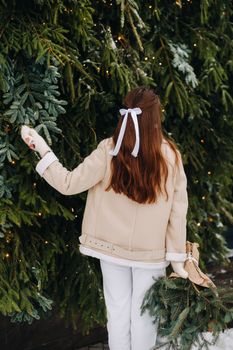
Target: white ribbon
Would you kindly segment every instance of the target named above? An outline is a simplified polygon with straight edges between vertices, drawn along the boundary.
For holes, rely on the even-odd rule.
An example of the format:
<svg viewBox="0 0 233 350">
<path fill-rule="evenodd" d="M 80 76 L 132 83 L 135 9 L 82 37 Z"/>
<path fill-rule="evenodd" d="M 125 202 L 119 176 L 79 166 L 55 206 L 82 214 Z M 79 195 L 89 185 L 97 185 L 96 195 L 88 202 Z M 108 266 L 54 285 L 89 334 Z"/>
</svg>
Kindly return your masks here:
<svg viewBox="0 0 233 350">
<path fill-rule="evenodd" d="M 125 117 L 124 118 L 121 127 L 118 137 L 117 142 L 114 149 L 109 151 L 109 154 L 113 156 L 115 156 L 118 154 L 124 135 L 126 128 L 128 116 L 128 113 L 130 113 L 133 120 L 134 125 L 135 129 L 136 139 L 134 148 L 132 152 L 130 153 L 136 158 L 139 150 L 139 145 L 140 141 L 139 136 L 139 128 L 138 124 L 137 115 L 142 113 L 141 109 L 139 108 L 134 108 L 132 109 L 120 109 L 120 114 Z"/>
<path fill-rule="evenodd" d="M 188 253 L 187 254 L 187 258 L 184 260 L 187 261 L 185 260 L 194 261 L 198 267 L 198 263 L 197 259 L 194 258 L 191 252 L 190 252 Z"/>
</svg>

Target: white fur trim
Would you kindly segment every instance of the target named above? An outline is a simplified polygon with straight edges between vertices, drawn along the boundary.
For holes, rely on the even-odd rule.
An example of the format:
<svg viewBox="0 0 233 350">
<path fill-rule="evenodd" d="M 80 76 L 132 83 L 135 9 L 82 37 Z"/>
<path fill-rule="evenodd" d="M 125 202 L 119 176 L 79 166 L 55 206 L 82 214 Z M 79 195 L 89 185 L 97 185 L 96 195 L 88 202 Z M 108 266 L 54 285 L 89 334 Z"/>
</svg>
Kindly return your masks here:
<svg viewBox="0 0 233 350">
<path fill-rule="evenodd" d="M 54 153 L 53 152 L 49 152 L 37 163 L 36 168 L 35 170 L 41 175 L 39 176 L 43 176 L 44 171 L 46 170 L 48 166 L 58 159 Z"/>
<path fill-rule="evenodd" d="M 187 254 L 185 253 L 179 253 L 171 252 L 167 252 L 165 257 L 167 261 L 173 261 L 184 262 L 186 260 L 187 256 Z"/>
<path fill-rule="evenodd" d="M 149 263 L 131 260 L 118 258 L 105 254 L 103 254 L 94 250 L 84 246 L 85 245 L 79 245 L 79 250 L 82 254 L 86 255 L 100 259 L 111 262 L 121 265 L 127 266 L 144 268 L 159 269 L 165 268 L 171 263 L 167 261 L 165 261 L 157 263 Z"/>
</svg>

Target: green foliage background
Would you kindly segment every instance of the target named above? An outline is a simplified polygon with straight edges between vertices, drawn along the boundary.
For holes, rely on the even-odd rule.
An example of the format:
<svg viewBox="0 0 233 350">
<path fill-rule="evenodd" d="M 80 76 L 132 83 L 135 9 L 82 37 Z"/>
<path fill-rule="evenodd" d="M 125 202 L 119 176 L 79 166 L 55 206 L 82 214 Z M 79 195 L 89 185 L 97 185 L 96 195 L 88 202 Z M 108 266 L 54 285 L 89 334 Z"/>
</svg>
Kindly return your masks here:
<svg viewBox="0 0 233 350">
<path fill-rule="evenodd" d="M 233 222 L 232 183 L 233 120 L 232 115 L 232 6 L 230 1 L 201 0 L 197 1 L 157 1 L 119 0 L 114 1 L 36 0 L 8 1 L 0 0 L 0 238 L 0 313 L 11 316 L 14 321 L 31 321 L 47 312 L 56 303 L 61 313 L 76 326 L 77 315 L 81 316 L 83 329 L 87 330 L 96 323 L 105 324 L 106 319 L 103 300 L 101 278 L 98 260 L 81 256 L 78 250 L 78 243 L 86 193 L 76 196 L 64 197 L 51 188 L 34 172 L 38 157 L 25 146 L 20 137 L 20 126 L 26 123 L 36 128 L 51 146 L 62 163 L 69 169 L 75 168 L 103 137 L 110 136 L 117 122 L 118 109 L 122 107 L 122 98 L 129 89 L 144 84 L 154 87 L 161 99 L 163 106 L 163 126 L 165 131 L 177 144 L 182 153 L 188 181 L 189 206 L 188 219 L 188 239 L 200 243 L 201 268 L 205 269 L 207 263 L 223 264 L 229 262 L 226 256 L 227 250 L 223 234 L 225 227 Z"/>
</svg>

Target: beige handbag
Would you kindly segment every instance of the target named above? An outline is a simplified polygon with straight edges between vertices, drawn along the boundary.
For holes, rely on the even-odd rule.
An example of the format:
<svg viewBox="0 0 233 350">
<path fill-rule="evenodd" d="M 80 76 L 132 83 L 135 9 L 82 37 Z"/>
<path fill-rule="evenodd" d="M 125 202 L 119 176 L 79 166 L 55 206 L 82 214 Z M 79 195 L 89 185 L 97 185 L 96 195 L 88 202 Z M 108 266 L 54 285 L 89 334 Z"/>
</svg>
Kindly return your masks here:
<svg viewBox="0 0 233 350">
<path fill-rule="evenodd" d="M 186 242 L 186 248 L 187 258 L 184 264 L 184 268 L 188 273 L 188 279 L 192 282 L 203 287 L 213 288 L 217 288 L 216 286 L 208 276 L 202 272 L 198 265 L 199 263 L 199 252 L 198 250 L 199 244 L 195 242 L 194 243 L 187 241 Z M 179 277 L 178 273 L 172 272 L 169 276 L 169 278 L 172 277 Z"/>
</svg>

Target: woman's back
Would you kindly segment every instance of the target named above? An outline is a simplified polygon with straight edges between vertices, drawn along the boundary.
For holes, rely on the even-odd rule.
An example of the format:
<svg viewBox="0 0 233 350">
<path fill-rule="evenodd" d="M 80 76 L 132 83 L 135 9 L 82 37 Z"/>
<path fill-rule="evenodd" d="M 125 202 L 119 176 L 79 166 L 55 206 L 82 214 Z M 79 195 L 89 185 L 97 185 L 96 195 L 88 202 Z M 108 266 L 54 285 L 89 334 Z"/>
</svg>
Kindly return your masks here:
<svg viewBox="0 0 233 350">
<path fill-rule="evenodd" d="M 82 227 L 82 235 L 78 238 L 82 244 L 113 256 L 130 259 L 148 262 L 159 262 L 164 261 L 166 252 L 166 245 L 169 241 L 166 242 L 166 236 L 172 240 L 170 244 L 172 248 L 171 252 L 181 253 L 185 254 L 186 226 L 187 195 L 186 188 L 186 182 L 187 182 L 182 163 L 175 177 L 174 174 L 174 165 L 175 159 L 174 154 L 166 140 L 163 141 L 161 148 L 163 153 L 167 160 L 168 168 L 167 188 L 169 200 L 166 200 L 165 195 L 160 195 L 155 203 L 145 204 L 141 204 L 129 198 L 124 194 L 117 193 L 112 189 L 105 191 L 111 175 L 111 157 L 108 152 L 112 148 L 113 142 L 111 137 L 102 141 L 99 145 L 103 159 L 104 169 L 104 178 L 93 187 L 89 189 Z M 171 216 L 172 205 L 174 202 L 174 195 L 177 190 L 179 185 L 179 195 Z M 181 251 L 177 251 L 180 245 Z"/>
<path fill-rule="evenodd" d="M 156 263 L 168 260 L 184 261 L 186 256 L 186 217 L 188 206 L 187 181 L 182 162 L 181 155 L 172 142 L 164 137 L 161 128 L 160 105 L 152 92 L 147 90 L 142 104 L 138 94 L 138 88 L 132 98 L 126 99 L 126 103 L 138 103 L 140 108 L 130 108 L 124 114 L 126 119 L 122 117 L 113 136 L 100 142 L 97 148 L 79 164 L 73 171 L 67 171 L 52 152 L 46 154 L 37 165 L 36 169 L 45 179 L 52 186 L 65 195 L 75 194 L 88 190 L 87 200 L 82 225 L 82 234 L 79 238 L 81 245 L 100 251 L 107 255 L 136 261 Z M 138 116 L 141 135 L 139 141 L 137 118 L 134 114 L 135 109 L 142 114 Z M 129 111 L 135 124 L 126 123 Z M 134 125 L 136 141 L 134 146 L 135 139 L 132 129 Z"/>
</svg>

